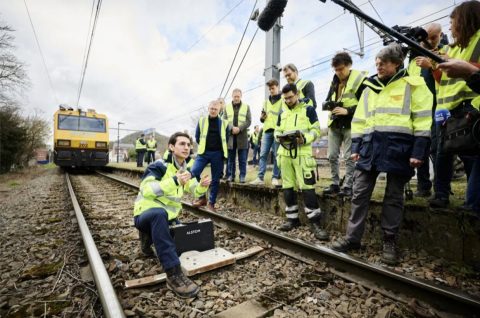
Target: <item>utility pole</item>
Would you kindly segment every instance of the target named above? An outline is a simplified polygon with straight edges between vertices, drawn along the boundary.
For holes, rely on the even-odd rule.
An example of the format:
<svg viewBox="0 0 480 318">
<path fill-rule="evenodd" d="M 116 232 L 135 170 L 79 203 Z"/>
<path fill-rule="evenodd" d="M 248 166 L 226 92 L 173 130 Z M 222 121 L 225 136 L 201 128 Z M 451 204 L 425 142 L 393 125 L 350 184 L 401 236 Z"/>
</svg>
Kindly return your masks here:
<svg viewBox="0 0 480 318">
<path fill-rule="evenodd" d="M 116 162 L 119 163 L 119 144 L 120 146 L 119 139 L 119 131 L 120 131 L 119 127 L 121 124 L 125 124 L 122 122 L 118 122 L 117 127 L 117 155 Z"/>
<path fill-rule="evenodd" d="M 282 27 L 280 18 L 279 17 L 272 29 L 269 30 L 266 34 L 266 46 L 265 67 L 264 71 L 265 83 L 271 79 L 275 78 L 280 82 L 280 74 L 281 66 L 280 62 L 281 40 L 281 29 Z M 269 95 L 270 95 L 267 87 L 265 85 L 265 99 L 268 99 Z"/>
</svg>

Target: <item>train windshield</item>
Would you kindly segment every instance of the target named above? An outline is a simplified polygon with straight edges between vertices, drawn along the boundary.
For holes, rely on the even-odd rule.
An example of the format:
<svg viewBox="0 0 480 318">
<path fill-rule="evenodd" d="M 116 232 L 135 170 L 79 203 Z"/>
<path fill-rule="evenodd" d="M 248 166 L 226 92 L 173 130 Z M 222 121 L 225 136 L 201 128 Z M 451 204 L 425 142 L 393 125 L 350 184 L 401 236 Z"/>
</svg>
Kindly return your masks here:
<svg viewBox="0 0 480 318">
<path fill-rule="evenodd" d="M 65 130 L 77 131 L 100 132 L 106 132 L 106 123 L 105 119 L 99 118 L 93 118 L 74 116 L 63 115 L 59 115 L 58 120 L 58 129 Z"/>
</svg>

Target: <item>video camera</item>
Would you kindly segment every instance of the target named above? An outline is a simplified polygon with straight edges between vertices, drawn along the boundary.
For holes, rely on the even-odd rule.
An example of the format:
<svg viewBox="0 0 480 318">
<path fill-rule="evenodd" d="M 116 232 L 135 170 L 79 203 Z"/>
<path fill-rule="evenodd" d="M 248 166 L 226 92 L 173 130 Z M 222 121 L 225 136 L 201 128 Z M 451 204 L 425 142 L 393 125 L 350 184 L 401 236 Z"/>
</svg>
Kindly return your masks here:
<svg viewBox="0 0 480 318">
<path fill-rule="evenodd" d="M 426 30 L 421 27 L 400 26 L 396 25 L 391 28 L 394 30 L 419 44 L 423 44 L 423 47 L 429 50 L 433 50 L 434 49 L 427 40 L 428 40 L 428 34 Z M 413 50 L 408 46 L 402 46 L 403 52 L 405 56 L 410 52 L 410 59 L 414 59 L 418 56 L 423 56 L 419 53 L 417 51 Z M 388 38 L 384 38 L 383 45 L 387 45 L 393 42 L 393 40 Z"/>
<path fill-rule="evenodd" d="M 392 29 L 404 35 L 410 39 L 415 41 L 418 43 L 422 43 L 422 42 L 428 46 L 427 49 L 432 49 L 427 41 L 428 37 L 428 34 L 426 30 L 421 27 L 417 27 L 401 26 L 396 25 L 392 27 Z M 383 44 L 386 45 L 390 44 L 393 40 L 389 39 L 385 39 Z"/>
<path fill-rule="evenodd" d="M 325 111 L 332 111 L 334 108 L 339 107 L 343 107 L 343 102 L 329 101 L 324 101 L 322 104 L 322 110 Z"/>
</svg>

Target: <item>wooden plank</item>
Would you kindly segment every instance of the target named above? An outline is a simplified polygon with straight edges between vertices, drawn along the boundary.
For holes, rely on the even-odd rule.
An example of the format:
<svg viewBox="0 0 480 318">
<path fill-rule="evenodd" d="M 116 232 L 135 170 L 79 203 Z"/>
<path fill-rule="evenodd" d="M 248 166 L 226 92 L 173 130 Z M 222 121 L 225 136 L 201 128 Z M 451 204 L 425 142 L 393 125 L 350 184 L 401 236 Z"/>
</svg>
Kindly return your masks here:
<svg viewBox="0 0 480 318">
<path fill-rule="evenodd" d="M 244 251 L 234 254 L 231 253 L 222 248 L 218 248 L 202 252 L 192 251 L 183 253 L 180 258 L 183 271 L 187 276 L 191 276 L 235 263 L 235 261 L 249 257 L 258 253 L 264 249 L 259 246 L 254 246 Z M 166 281 L 166 273 L 144 277 L 139 279 L 127 280 L 125 283 L 125 289 L 154 285 Z"/>
<path fill-rule="evenodd" d="M 157 275 L 144 277 L 139 279 L 129 280 L 128 279 L 125 283 L 125 289 L 134 288 L 148 286 L 157 284 L 165 281 L 166 279 L 166 273 L 162 273 Z"/>
<path fill-rule="evenodd" d="M 258 246 L 254 246 L 244 251 L 240 252 L 234 254 L 235 259 L 238 260 L 244 259 L 254 255 L 264 250 L 262 247 Z"/>
<path fill-rule="evenodd" d="M 180 257 L 181 265 L 184 272 L 188 276 L 190 276 L 208 271 L 235 263 L 236 258 L 233 254 L 226 250 L 222 248 L 217 248 L 201 252 L 195 251 L 191 251 L 183 253 Z"/>
</svg>

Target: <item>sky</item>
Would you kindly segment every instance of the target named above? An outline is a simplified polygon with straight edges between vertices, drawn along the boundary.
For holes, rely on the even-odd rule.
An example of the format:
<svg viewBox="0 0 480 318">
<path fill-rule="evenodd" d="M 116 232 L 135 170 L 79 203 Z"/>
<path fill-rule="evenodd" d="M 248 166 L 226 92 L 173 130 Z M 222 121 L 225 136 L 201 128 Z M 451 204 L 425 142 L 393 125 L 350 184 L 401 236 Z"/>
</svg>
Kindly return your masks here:
<svg viewBox="0 0 480 318">
<path fill-rule="evenodd" d="M 208 102 L 219 97 L 229 69 L 253 7 L 263 10 L 266 0 L 242 0 L 103 0 L 100 10 L 78 107 L 83 109 L 91 108 L 108 116 L 111 129 L 121 121 L 124 129 L 141 130 L 152 128 L 166 136 L 181 130 L 194 131 L 196 117 L 206 112 Z M 53 124 L 53 114 L 61 103 L 76 108 L 86 44 L 90 34 L 91 12 L 97 1 L 63 0 L 0 0 L 0 22 L 14 28 L 15 54 L 25 65 L 31 84 L 20 99 L 25 114 L 36 111 Z M 321 101 L 325 99 L 333 73 L 329 63 L 333 54 L 346 48 L 352 51 L 353 68 L 375 74 L 374 56 L 383 47 L 379 36 L 365 26 L 365 54 L 362 58 L 353 52 L 359 52 L 359 40 L 353 16 L 331 1 L 323 2 L 316 0 L 290 0 L 281 19 L 281 64 L 294 63 L 301 71 L 299 77 L 313 81 L 319 106 L 317 110 L 322 128 L 326 127 L 327 113 L 321 111 Z M 435 20 L 442 24 L 444 32 L 450 36 L 448 16 L 459 1 L 447 0 L 352 0 L 364 12 L 389 26 L 398 25 L 421 26 Z M 242 100 L 251 106 L 252 125 L 258 124 L 265 92 L 263 71 L 265 67 L 265 33 L 259 29 L 229 91 L 222 93 L 230 103 L 232 88 L 241 88 L 244 92 Z M 257 28 L 255 21 L 250 22 L 226 86 L 228 87 Z M 44 59 L 44 65 L 27 13 L 28 8 Z M 112 129 L 110 139 L 116 139 L 117 131 Z M 120 131 L 120 137 L 131 132 Z M 281 86 L 287 83 L 281 77 Z M 231 10 L 230 14 L 221 20 Z"/>
</svg>

